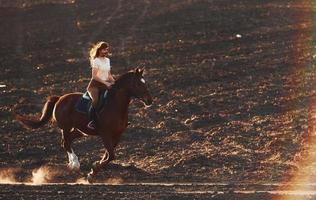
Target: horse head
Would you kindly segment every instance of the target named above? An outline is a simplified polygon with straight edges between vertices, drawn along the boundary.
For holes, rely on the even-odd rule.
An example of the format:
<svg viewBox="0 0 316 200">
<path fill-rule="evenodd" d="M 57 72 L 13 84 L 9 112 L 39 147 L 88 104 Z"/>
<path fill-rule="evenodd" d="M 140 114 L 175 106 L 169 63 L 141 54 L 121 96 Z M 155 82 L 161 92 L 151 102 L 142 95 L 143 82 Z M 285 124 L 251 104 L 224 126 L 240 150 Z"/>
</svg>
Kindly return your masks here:
<svg viewBox="0 0 316 200">
<path fill-rule="evenodd" d="M 132 72 L 131 72 L 133 76 L 131 77 L 133 77 L 129 88 L 131 96 L 139 99 L 144 102 L 146 106 L 150 106 L 152 103 L 152 98 L 149 92 L 147 87 L 146 82 L 143 76 L 144 69 L 141 69 L 137 68 Z"/>
<path fill-rule="evenodd" d="M 144 102 L 145 106 L 150 106 L 152 103 L 152 98 L 149 92 L 147 87 L 146 82 L 143 76 L 144 69 L 137 68 L 133 70 L 128 72 L 129 73 L 124 74 L 118 78 L 110 91 L 110 94 L 114 94 L 114 93 L 122 88 L 128 93 L 130 97 L 139 99 Z"/>
</svg>

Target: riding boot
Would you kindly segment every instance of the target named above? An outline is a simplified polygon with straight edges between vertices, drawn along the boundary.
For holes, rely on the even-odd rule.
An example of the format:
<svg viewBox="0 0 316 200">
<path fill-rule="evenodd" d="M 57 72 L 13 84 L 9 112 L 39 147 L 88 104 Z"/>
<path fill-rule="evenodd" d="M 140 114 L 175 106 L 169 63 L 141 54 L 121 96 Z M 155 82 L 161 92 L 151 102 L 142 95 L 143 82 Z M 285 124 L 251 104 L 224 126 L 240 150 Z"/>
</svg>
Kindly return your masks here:
<svg viewBox="0 0 316 200">
<path fill-rule="evenodd" d="M 96 129 L 97 123 L 97 116 L 96 111 L 93 105 L 91 105 L 89 109 L 89 113 L 88 114 L 90 122 L 88 124 L 88 128 L 92 129 Z"/>
</svg>

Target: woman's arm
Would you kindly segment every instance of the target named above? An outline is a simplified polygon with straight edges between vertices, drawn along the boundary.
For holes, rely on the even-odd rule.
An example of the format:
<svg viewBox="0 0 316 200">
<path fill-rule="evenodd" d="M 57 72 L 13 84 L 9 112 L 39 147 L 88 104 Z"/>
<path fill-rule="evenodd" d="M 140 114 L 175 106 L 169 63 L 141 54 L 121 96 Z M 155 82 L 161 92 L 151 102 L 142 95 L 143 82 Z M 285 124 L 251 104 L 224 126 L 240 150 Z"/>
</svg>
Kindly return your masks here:
<svg viewBox="0 0 316 200">
<path fill-rule="evenodd" d="M 114 77 L 112 75 L 111 71 L 109 71 L 108 76 L 108 80 L 112 83 L 116 82 L 115 81 Z"/>
</svg>

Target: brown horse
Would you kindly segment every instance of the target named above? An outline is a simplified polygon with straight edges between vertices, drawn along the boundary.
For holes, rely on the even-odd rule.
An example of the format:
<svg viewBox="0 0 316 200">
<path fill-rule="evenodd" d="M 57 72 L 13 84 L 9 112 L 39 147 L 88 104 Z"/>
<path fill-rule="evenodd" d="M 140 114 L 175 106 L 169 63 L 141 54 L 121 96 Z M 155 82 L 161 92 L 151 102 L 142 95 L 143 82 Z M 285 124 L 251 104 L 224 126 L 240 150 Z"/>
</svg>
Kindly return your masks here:
<svg viewBox="0 0 316 200">
<path fill-rule="evenodd" d="M 49 97 L 44 106 L 41 117 L 39 120 L 17 115 L 17 119 L 29 128 L 38 128 L 46 123 L 52 118 L 56 122 L 62 133 L 62 146 L 67 152 L 69 159 L 69 168 L 79 170 L 80 164 L 71 146 L 74 139 L 87 135 L 101 136 L 105 149 L 104 155 L 100 161 L 93 165 L 91 171 L 88 175 L 88 179 L 90 182 L 95 175 L 111 161 L 115 158 L 114 154 L 114 150 L 119 141 L 121 136 L 128 124 L 128 108 L 132 98 L 137 98 L 143 101 L 147 105 L 152 105 L 152 98 L 148 91 L 143 75 L 143 69 L 136 68 L 136 69 L 125 74 L 118 78 L 108 93 L 107 102 L 98 115 L 97 126 L 94 130 L 87 128 L 88 119 L 87 115 L 76 111 L 75 105 L 83 93 L 72 93 L 64 95 L 60 97 L 54 96 Z"/>
</svg>

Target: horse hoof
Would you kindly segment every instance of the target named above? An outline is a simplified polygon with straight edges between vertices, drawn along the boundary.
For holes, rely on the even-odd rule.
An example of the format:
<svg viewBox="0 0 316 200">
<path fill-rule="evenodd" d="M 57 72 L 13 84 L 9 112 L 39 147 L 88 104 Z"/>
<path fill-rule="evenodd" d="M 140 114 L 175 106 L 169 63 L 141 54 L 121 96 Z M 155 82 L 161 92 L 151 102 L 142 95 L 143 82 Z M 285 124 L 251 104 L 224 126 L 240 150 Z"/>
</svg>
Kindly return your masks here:
<svg viewBox="0 0 316 200">
<path fill-rule="evenodd" d="M 80 171 L 80 164 L 76 163 L 75 162 L 72 166 L 72 170 L 75 171 Z"/>
<path fill-rule="evenodd" d="M 92 165 L 92 169 L 96 169 L 100 164 L 100 162 L 99 161 L 95 161 Z M 91 171 L 90 173 L 92 173 Z"/>
<path fill-rule="evenodd" d="M 74 171 L 80 171 L 80 164 L 74 163 L 69 163 L 67 166 L 69 170 Z"/>
<path fill-rule="evenodd" d="M 72 169 L 72 164 L 70 163 L 69 162 L 67 166 L 68 170 L 72 171 L 73 167 Z"/>
<path fill-rule="evenodd" d="M 87 174 L 87 179 L 88 183 L 91 183 L 89 184 L 93 183 L 93 176 L 92 172 L 91 172 Z"/>
</svg>

